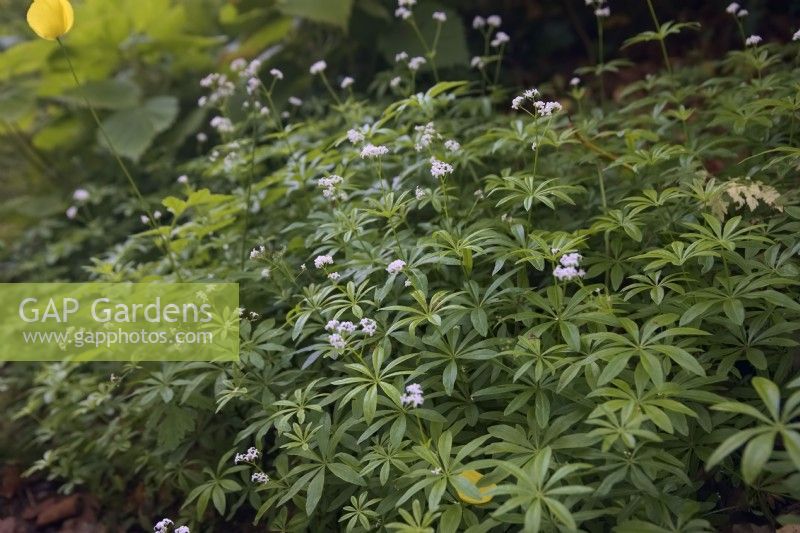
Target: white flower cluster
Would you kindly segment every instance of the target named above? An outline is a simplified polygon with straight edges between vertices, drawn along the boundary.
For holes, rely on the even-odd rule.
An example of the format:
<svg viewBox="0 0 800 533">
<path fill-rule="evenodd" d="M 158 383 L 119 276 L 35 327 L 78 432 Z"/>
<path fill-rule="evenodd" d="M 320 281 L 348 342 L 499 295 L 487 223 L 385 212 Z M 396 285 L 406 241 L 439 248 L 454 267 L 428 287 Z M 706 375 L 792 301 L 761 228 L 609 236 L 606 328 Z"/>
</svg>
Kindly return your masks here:
<svg viewBox="0 0 800 533">
<path fill-rule="evenodd" d="M 417 141 L 415 145 L 415 150 L 419 152 L 430 147 L 434 139 L 438 138 L 439 136 L 435 129 L 435 126 L 433 122 L 428 122 L 427 124 L 415 126 L 415 130 L 418 134 Z"/>
<path fill-rule="evenodd" d="M 265 251 L 265 246 L 261 245 L 251 250 L 249 256 L 251 260 L 256 260 L 264 257 Z"/>
<path fill-rule="evenodd" d="M 281 70 L 280 70 L 276 68 L 272 68 L 269 72 L 271 76 L 277 80 L 282 80 L 284 79 L 284 75 Z"/>
<path fill-rule="evenodd" d="M 423 189 L 419 186 L 418 185 L 415 189 L 415 196 L 417 200 L 421 200 L 425 198 L 427 195 L 424 189 Z"/>
<path fill-rule="evenodd" d="M 492 47 L 497 48 L 509 42 L 510 38 L 508 34 L 503 31 L 498 31 L 495 35 L 493 39 L 490 43 Z"/>
<path fill-rule="evenodd" d="M 386 269 L 388 273 L 392 275 L 397 274 L 403 270 L 406 265 L 406 261 L 398 259 L 389 263 Z"/>
<path fill-rule="evenodd" d="M 320 269 L 327 265 L 332 265 L 334 262 L 332 255 L 318 255 L 314 260 L 315 268 Z"/>
<path fill-rule="evenodd" d="M 70 206 L 65 212 L 65 216 L 70 220 L 72 220 L 76 218 L 78 213 L 78 207 L 74 206 Z"/>
<path fill-rule="evenodd" d="M 350 129 L 347 133 L 347 137 L 350 142 L 355 145 L 364 142 L 365 138 L 365 134 L 364 132 L 368 130 L 368 126 L 364 126 L 361 130 L 354 128 Z"/>
<path fill-rule="evenodd" d="M 752 35 L 747 38 L 745 42 L 746 46 L 756 46 L 762 42 L 762 37 L 758 35 Z"/>
<path fill-rule="evenodd" d="M 252 463 L 256 461 L 260 455 L 260 451 L 254 447 L 249 447 L 245 454 L 238 453 L 235 455 L 234 464 L 245 463 Z"/>
<path fill-rule="evenodd" d="M 737 17 L 742 18 L 748 16 L 749 12 L 745 9 L 741 8 L 740 4 L 736 2 L 732 2 L 727 6 L 726 11 L 727 13 Z"/>
<path fill-rule="evenodd" d="M 447 17 L 445 12 L 437 11 L 432 14 L 433 21 L 434 20 L 440 23 L 443 23 L 447 21 Z"/>
<path fill-rule="evenodd" d="M 425 58 L 420 56 L 412 57 L 408 62 L 408 68 L 412 71 L 417 71 L 423 65 L 427 62 Z"/>
<path fill-rule="evenodd" d="M 366 144 L 362 149 L 360 154 L 361 158 L 367 159 L 368 158 L 373 159 L 387 154 L 389 151 L 387 147 L 382 145 L 380 146 L 376 146 L 372 144 Z"/>
<path fill-rule="evenodd" d="M 441 178 L 454 172 L 453 166 L 445 162 L 441 161 L 434 157 L 430 157 L 431 171 L 431 175 L 436 178 Z"/>
<path fill-rule="evenodd" d="M 398 0 L 398 6 L 395 12 L 395 16 L 401 19 L 406 20 L 412 16 L 411 8 L 416 4 L 416 0 Z"/>
<path fill-rule="evenodd" d="M 554 269 L 553 274 L 558 280 L 565 281 L 570 281 L 574 279 L 583 278 L 586 273 L 583 269 L 579 269 L 580 263 L 582 256 L 576 252 L 563 254 L 559 261 L 560 264 Z"/>
<path fill-rule="evenodd" d="M 579 86 L 581 82 L 580 78 L 576 77 L 574 77 L 570 80 L 569 84 L 571 87 L 575 87 Z"/>
<path fill-rule="evenodd" d="M 327 64 L 324 60 L 320 60 L 311 65 L 309 70 L 310 74 L 315 75 L 323 73 L 327 69 Z"/>
<path fill-rule="evenodd" d="M 303 105 L 303 100 L 295 96 L 290 96 L 288 99 L 288 103 L 293 106 L 295 107 L 299 107 Z"/>
<path fill-rule="evenodd" d="M 174 526 L 174 522 L 168 518 L 164 518 L 155 524 L 153 529 L 155 533 L 167 533 L 170 527 Z M 188 526 L 183 525 L 175 528 L 173 533 L 190 533 Z"/>
<path fill-rule="evenodd" d="M 328 339 L 329 345 L 339 351 L 344 350 L 347 346 L 347 337 L 353 335 L 358 330 L 358 326 L 350 321 L 339 321 L 334 319 L 327 322 L 325 327 L 326 331 L 330 332 Z M 377 322 L 369 318 L 362 318 L 359 324 L 361 328 L 361 332 L 371 337 L 377 332 Z"/>
<path fill-rule="evenodd" d="M 474 29 L 481 29 L 488 25 L 490 27 L 497 28 L 502 24 L 502 20 L 500 16 L 496 15 L 492 15 L 486 18 L 480 16 L 476 16 L 473 20 L 472 25 Z"/>
<path fill-rule="evenodd" d="M 353 85 L 355 81 L 353 77 L 347 76 L 345 77 L 344 77 L 340 83 L 340 88 L 344 90 L 347 89 Z"/>
<path fill-rule="evenodd" d="M 539 91 L 534 88 L 524 91 L 522 95 L 516 96 L 512 101 L 511 108 L 516 110 L 524 109 L 524 106 L 527 101 L 531 101 L 535 112 L 540 116 L 547 117 L 552 116 L 553 113 L 560 111 L 564 108 L 562 106 L 559 102 L 553 101 L 548 101 L 536 100 L 540 95 Z"/>
<path fill-rule="evenodd" d="M 74 191 L 72 196 L 75 201 L 79 202 L 83 202 L 87 201 L 90 197 L 90 193 L 86 189 L 80 188 Z"/>
<path fill-rule="evenodd" d="M 408 61 L 409 57 L 408 53 L 404 51 L 402 51 L 395 54 L 395 62 L 404 62 Z"/>
<path fill-rule="evenodd" d="M 471 68 L 477 68 L 475 69 L 481 70 L 485 68 L 485 63 L 483 58 L 479 56 L 474 56 L 471 60 L 470 64 Z"/>
<path fill-rule="evenodd" d="M 594 13 L 596 17 L 601 18 L 605 18 L 610 16 L 610 7 L 606 5 L 607 0 L 585 0 L 586 6 L 594 7 Z"/>
<path fill-rule="evenodd" d="M 215 116 L 210 122 L 210 126 L 215 129 L 220 133 L 230 133 L 234 131 L 234 126 L 230 119 L 223 117 L 219 116 Z"/>
<path fill-rule="evenodd" d="M 201 107 L 213 106 L 218 104 L 232 95 L 235 91 L 235 86 L 233 82 L 228 79 L 226 75 L 219 73 L 212 73 L 203 78 L 200 82 L 201 86 L 211 90 L 210 95 L 201 97 L 197 104 Z"/>
<path fill-rule="evenodd" d="M 423 391 L 421 385 L 413 383 L 405 387 L 406 393 L 401 396 L 401 401 L 404 406 L 409 405 L 413 407 L 420 407 L 424 402 Z"/>
<path fill-rule="evenodd" d="M 338 186 L 343 182 L 343 178 L 338 175 L 331 175 L 324 178 L 320 178 L 318 181 L 318 186 L 323 188 L 323 197 L 329 200 L 333 201 L 337 199 L 342 200 L 347 200 L 346 194 L 338 189 Z"/>
<path fill-rule="evenodd" d="M 449 139 L 445 141 L 444 145 L 447 150 L 451 152 L 457 152 L 461 149 L 461 145 L 455 140 L 453 139 Z"/>
<path fill-rule="evenodd" d="M 255 483 L 263 485 L 267 484 L 270 480 L 269 476 L 262 472 L 254 472 L 251 477 L 251 481 Z"/>
</svg>

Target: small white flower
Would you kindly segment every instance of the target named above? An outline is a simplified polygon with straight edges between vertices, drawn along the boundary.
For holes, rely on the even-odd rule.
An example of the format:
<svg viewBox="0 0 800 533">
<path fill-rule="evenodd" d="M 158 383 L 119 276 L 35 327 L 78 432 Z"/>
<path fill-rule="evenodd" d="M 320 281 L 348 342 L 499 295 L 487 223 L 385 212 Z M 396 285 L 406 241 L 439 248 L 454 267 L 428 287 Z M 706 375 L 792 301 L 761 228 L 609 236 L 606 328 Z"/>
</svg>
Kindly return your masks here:
<svg viewBox="0 0 800 533">
<path fill-rule="evenodd" d="M 417 56 L 410 59 L 408 63 L 408 68 L 413 71 L 416 71 L 423 65 L 427 62 L 425 58 L 420 56 Z"/>
<path fill-rule="evenodd" d="M 254 447 L 249 447 L 247 452 L 243 454 L 237 453 L 234 460 L 235 464 L 238 464 L 242 462 L 246 462 L 251 463 L 256 461 L 260 455 L 260 451 Z"/>
<path fill-rule="evenodd" d="M 73 199 L 78 202 L 83 202 L 87 201 L 90 197 L 90 193 L 86 189 L 80 188 L 73 191 Z"/>
<path fill-rule="evenodd" d="M 339 273 L 337 272 L 333 272 L 328 274 L 328 278 L 332 281 L 337 282 L 341 277 Z"/>
<path fill-rule="evenodd" d="M 184 175 L 182 175 L 177 178 L 177 183 L 181 184 L 182 185 L 188 185 L 189 181 L 189 180 L 188 176 Z"/>
<path fill-rule="evenodd" d="M 263 268 L 261 271 L 260 275 L 262 279 L 269 279 L 271 276 L 271 269 L 269 268 Z"/>
<path fill-rule="evenodd" d="M 408 9 L 404 7 L 398 7 L 395 11 L 395 17 L 399 18 L 403 20 L 406 20 L 412 16 L 412 12 Z"/>
<path fill-rule="evenodd" d="M 208 137 L 205 133 L 201 132 L 196 135 L 196 139 L 199 143 L 203 143 L 207 142 L 208 138 Z"/>
<path fill-rule="evenodd" d="M 251 477 L 251 481 L 255 483 L 263 485 L 268 483 L 270 479 L 268 475 L 264 473 L 260 472 L 254 472 Z"/>
<path fill-rule="evenodd" d="M 237 58 L 232 61 L 230 65 L 230 69 L 235 72 L 240 72 L 244 70 L 247 66 L 247 61 L 242 58 Z"/>
<path fill-rule="evenodd" d="M 71 220 L 75 219 L 78 213 L 78 208 L 75 206 L 71 206 L 66 210 L 65 214 L 67 218 Z"/>
<path fill-rule="evenodd" d="M 234 131 L 234 127 L 230 119 L 219 116 L 215 116 L 210 122 L 210 126 L 216 130 L 221 133 L 229 133 Z"/>
<path fill-rule="evenodd" d="M 496 48 L 509 42 L 510 38 L 508 34 L 502 31 L 498 31 L 494 38 L 491 42 L 491 46 Z"/>
<path fill-rule="evenodd" d="M 153 212 L 153 218 L 156 220 L 160 220 L 162 216 L 162 213 L 158 210 L 157 210 Z"/>
<path fill-rule="evenodd" d="M 573 87 L 578 87 L 576 86 L 580 85 L 581 80 L 577 77 L 574 77 L 570 80 L 569 85 Z"/>
<path fill-rule="evenodd" d="M 415 190 L 415 196 L 417 200 L 421 200 L 425 198 L 426 194 L 425 190 L 418 186 L 417 186 Z"/>
<path fill-rule="evenodd" d="M 748 16 L 749 14 L 748 10 L 744 9 L 742 9 L 735 15 L 740 18 L 744 18 Z"/>
<path fill-rule="evenodd" d="M 733 2 L 727 6 L 726 11 L 729 14 L 734 15 L 739 11 L 740 7 L 739 3 Z"/>
<path fill-rule="evenodd" d="M 330 265 L 334 263 L 333 257 L 330 255 L 318 255 L 314 260 L 315 268 L 320 269 L 326 265 Z"/>
<path fill-rule="evenodd" d="M 423 391 L 420 385 L 415 383 L 410 385 L 406 386 L 406 394 L 401 395 L 401 403 L 404 405 L 409 405 L 413 407 L 418 407 L 422 405 L 424 401 Z"/>
<path fill-rule="evenodd" d="M 397 88 L 400 84 L 402 80 L 400 76 L 396 76 L 390 80 L 389 84 L 391 88 Z"/>
<path fill-rule="evenodd" d="M 568 267 L 558 266 L 554 269 L 553 273 L 556 278 L 561 281 L 569 281 L 580 278 L 584 277 L 586 273 L 583 269 L 577 269 L 574 267 Z"/>
<path fill-rule="evenodd" d="M 355 81 L 353 77 L 348 76 L 344 78 L 343 79 L 340 84 L 341 89 L 346 89 L 353 85 L 354 81 Z"/>
<path fill-rule="evenodd" d="M 535 88 L 530 88 L 532 89 L 528 89 L 523 92 L 523 96 L 527 99 L 533 100 L 539 96 L 540 92 Z"/>
<path fill-rule="evenodd" d="M 446 12 L 437 11 L 433 13 L 432 18 L 436 21 L 442 23 L 446 22 L 447 19 Z"/>
<path fill-rule="evenodd" d="M 398 259 L 393 261 L 388 265 L 386 269 L 389 274 L 396 274 L 402 271 L 406 265 L 406 262 L 400 259 Z"/>
<path fill-rule="evenodd" d="M 605 18 L 609 17 L 611 13 L 610 11 L 610 7 L 606 6 L 606 7 L 597 8 L 594 13 L 595 13 L 596 17 L 601 18 Z"/>
<path fill-rule="evenodd" d="M 363 133 L 355 129 L 350 129 L 347 133 L 347 137 L 349 141 L 353 144 L 358 144 L 364 141 L 365 137 Z"/>
<path fill-rule="evenodd" d="M 331 332 L 335 331 L 338 327 L 339 325 L 339 321 L 337 320 L 329 320 L 325 327 L 326 330 Z"/>
<path fill-rule="evenodd" d="M 579 266 L 581 259 L 582 261 L 582 256 L 576 252 L 572 252 L 574 253 L 569 253 L 562 256 L 559 261 L 561 265 L 567 267 L 571 267 L 569 266 L 575 267 Z"/>
<path fill-rule="evenodd" d="M 357 327 L 353 322 L 349 321 L 345 321 L 339 323 L 336 330 L 339 334 L 346 333 L 351 334 L 356 331 Z"/>
<path fill-rule="evenodd" d="M 167 533 L 169 527 L 175 524 L 173 521 L 167 518 L 165 518 L 158 522 L 154 526 L 154 533 Z"/>
<path fill-rule="evenodd" d="M 295 107 L 299 107 L 303 105 L 303 100 L 299 98 L 294 96 L 290 96 L 288 99 L 288 103 L 293 106 Z"/>
<path fill-rule="evenodd" d="M 442 469 L 439 467 L 437 467 L 433 469 L 432 468 L 431 473 L 434 475 L 439 475 L 442 473 Z"/>
<path fill-rule="evenodd" d="M 431 166 L 431 175 L 436 178 L 440 178 L 453 173 L 454 169 L 451 165 L 445 162 L 439 160 L 432 156 L 430 160 Z"/>
<path fill-rule="evenodd" d="M 496 15 L 490 15 L 486 20 L 487 24 L 495 28 L 500 27 L 502 23 L 502 20 L 500 16 Z"/>
<path fill-rule="evenodd" d="M 266 251 L 264 246 L 260 244 L 260 246 L 253 248 L 250 253 L 249 256 L 251 260 L 255 260 L 259 259 L 263 257 Z"/>
<path fill-rule="evenodd" d="M 398 4 L 399 6 L 408 7 L 412 7 L 417 4 L 417 0 L 398 0 Z"/>
<path fill-rule="evenodd" d="M 377 329 L 377 323 L 375 320 L 368 318 L 362 318 L 360 322 L 361 328 L 364 333 L 371 337 L 376 333 Z"/>
<path fill-rule="evenodd" d="M 309 72 L 313 75 L 320 74 L 326 70 L 327 66 L 325 60 L 321 60 L 316 62 L 310 67 Z"/>
<path fill-rule="evenodd" d="M 800 40 L 800 30 L 797 30 L 793 35 L 792 39 L 793 41 L 797 41 Z"/>
<path fill-rule="evenodd" d="M 472 25 L 474 29 L 479 29 L 485 27 L 487 20 L 481 16 L 475 16 L 473 20 Z"/>
<path fill-rule="evenodd" d="M 340 334 L 336 333 L 329 336 L 328 339 L 329 344 L 334 348 L 338 350 L 344 350 L 346 347 L 346 342 Z"/>
<path fill-rule="evenodd" d="M 389 152 L 388 148 L 385 146 L 376 146 L 372 144 L 368 144 L 363 147 L 360 156 L 365 159 L 370 158 L 376 158 L 385 155 Z"/>
<path fill-rule="evenodd" d="M 270 75 L 274 78 L 278 80 L 282 80 L 284 79 L 284 75 L 281 70 L 280 70 L 276 68 L 272 68 L 269 72 L 270 72 Z"/>
<path fill-rule="evenodd" d="M 534 141 L 531 145 L 531 149 L 532 151 L 536 151 L 538 147 L 538 144 L 535 142 Z"/>
<path fill-rule="evenodd" d="M 479 56 L 474 56 L 471 60 L 470 64 L 471 68 L 484 69 L 485 65 L 483 58 Z"/>
<path fill-rule="evenodd" d="M 184 525 L 182 526 L 180 526 L 174 530 L 174 533 L 190 533 L 190 530 L 188 526 Z"/>
<path fill-rule="evenodd" d="M 395 55 L 395 62 L 404 62 L 408 60 L 409 56 L 407 52 L 403 51 L 401 51 Z"/>
<path fill-rule="evenodd" d="M 141 223 L 145 225 L 147 225 L 150 223 L 150 219 L 145 215 L 141 215 L 140 218 Z"/>
<path fill-rule="evenodd" d="M 746 46 L 756 46 L 763 41 L 762 37 L 758 35 L 752 35 L 747 38 L 745 42 Z"/>
<path fill-rule="evenodd" d="M 512 101 L 511 108 L 515 110 L 517 110 L 521 108 L 525 101 L 525 98 L 522 96 L 516 96 Z"/>
<path fill-rule="evenodd" d="M 450 139 L 446 141 L 445 141 L 444 145 L 446 149 L 452 152 L 456 152 L 460 150 L 461 146 L 456 140 Z"/>
</svg>

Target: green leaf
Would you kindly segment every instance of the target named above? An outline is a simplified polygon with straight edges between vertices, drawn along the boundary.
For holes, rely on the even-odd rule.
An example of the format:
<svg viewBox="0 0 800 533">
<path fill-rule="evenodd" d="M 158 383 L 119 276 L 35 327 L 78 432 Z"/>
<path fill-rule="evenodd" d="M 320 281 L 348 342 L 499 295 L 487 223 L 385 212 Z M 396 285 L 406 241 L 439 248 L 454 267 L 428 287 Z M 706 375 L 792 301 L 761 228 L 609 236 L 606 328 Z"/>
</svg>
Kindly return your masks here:
<svg viewBox="0 0 800 533">
<path fill-rule="evenodd" d="M 87 81 L 82 87 L 73 89 L 64 94 L 64 98 L 74 104 L 85 107 L 84 96 L 95 109 L 111 109 L 115 110 L 136 107 L 140 102 L 142 89 L 135 83 L 128 80 L 111 80 Z"/>
<path fill-rule="evenodd" d="M 308 486 L 306 504 L 306 514 L 311 515 L 318 504 L 321 498 L 324 485 L 325 475 L 325 469 L 321 467 Z"/>
<path fill-rule="evenodd" d="M 357 474 L 351 467 L 341 463 L 329 463 L 328 466 L 329 470 L 335 475 L 341 479 L 353 485 L 365 486 L 366 484 L 362 477 Z"/>
<path fill-rule="evenodd" d="M 113 147 L 121 156 L 137 161 L 145 153 L 157 136 L 171 125 L 177 116 L 178 112 L 178 102 L 176 98 L 170 96 L 154 97 L 147 101 L 144 106 L 125 109 L 115 112 L 103 121 L 103 127 L 106 132 Z M 97 132 L 101 144 L 108 147 L 101 132 Z"/>
<path fill-rule="evenodd" d="M 742 459 L 741 471 L 745 481 L 749 484 L 753 483 L 772 453 L 774 442 L 775 432 L 768 432 L 754 438 L 746 445 Z"/>
<path fill-rule="evenodd" d="M 457 504 L 446 506 L 441 516 L 438 529 L 439 533 L 456 533 L 461 522 L 462 510 L 461 506 Z"/>
<path fill-rule="evenodd" d="M 443 384 L 446 391 L 448 395 L 452 395 L 454 384 L 457 378 L 458 373 L 458 369 L 456 361 L 450 361 L 445 368 L 443 375 Z"/>
<path fill-rule="evenodd" d="M 770 414 L 774 420 L 778 420 L 780 416 L 780 392 L 777 386 L 769 380 L 762 377 L 753 377 L 752 384 L 767 408 Z"/>
<path fill-rule="evenodd" d="M 336 26 L 343 29 L 347 28 L 353 4 L 353 0 L 326 0 L 323 3 L 318 0 L 279 0 L 277 7 L 285 15 L 301 17 L 316 22 Z"/>
</svg>

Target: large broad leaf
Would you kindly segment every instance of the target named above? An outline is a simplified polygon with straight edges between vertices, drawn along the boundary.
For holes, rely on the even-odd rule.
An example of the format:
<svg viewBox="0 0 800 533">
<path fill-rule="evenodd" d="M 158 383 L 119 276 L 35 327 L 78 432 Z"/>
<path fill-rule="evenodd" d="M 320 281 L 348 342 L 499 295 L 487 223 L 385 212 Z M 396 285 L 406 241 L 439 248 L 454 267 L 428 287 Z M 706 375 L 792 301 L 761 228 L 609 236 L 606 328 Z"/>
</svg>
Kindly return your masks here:
<svg viewBox="0 0 800 533">
<path fill-rule="evenodd" d="M 176 98 L 168 96 L 161 96 L 148 99 L 144 105 L 125 109 L 115 112 L 102 123 L 114 148 L 120 155 L 136 161 L 146 152 L 158 134 L 167 129 L 174 121 L 178 113 L 178 102 Z M 106 145 L 99 131 L 98 133 L 102 145 Z"/>
<path fill-rule="evenodd" d="M 278 4 L 278 9 L 283 13 L 287 15 L 301 17 L 316 22 L 337 26 L 346 30 L 348 24 L 352 8 L 353 0 L 326 0 L 322 2 L 318 0 L 280 0 Z"/>
<path fill-rule="evenodd" d="M 122 109 L 136 106 L 140 103 L 141 91 L 138 85 L 131 81 L 125 80 L 100 80 L 85 83 L 81 89 L 76 88 L 66 92 L 63 96 L 67 101 L 85 107 L 85 97 L 95 108 L 108 109 Z"/>
</svg>

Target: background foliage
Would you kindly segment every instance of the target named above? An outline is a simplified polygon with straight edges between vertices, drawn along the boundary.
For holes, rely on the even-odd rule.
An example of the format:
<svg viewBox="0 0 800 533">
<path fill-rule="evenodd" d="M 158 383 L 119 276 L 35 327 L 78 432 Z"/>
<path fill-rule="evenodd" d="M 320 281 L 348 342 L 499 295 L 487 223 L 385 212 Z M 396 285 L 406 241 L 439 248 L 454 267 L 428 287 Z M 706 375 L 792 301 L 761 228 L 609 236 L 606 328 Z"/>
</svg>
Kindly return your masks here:
<svg viewBox="0 0 800 533">
<path fill-rule="evenodd" d="M 432 11 L 447 12 L 437 62 L 442 83 L 426 68 L 414 76 L 394 61 L 395 52 L 423 53 L 411 29 L 393 16 L 394 5 L 374 0 L 248 2 L 76 1 L 76 27 L 65 41 L 113 142 L 133 167 L 151 208 L 164 211 L 161 228 L 149 230 L 85 109 L 56 46 L 27 38 L 21 1 L 1 10 L 6 34 L 0 59 L 3 177 L 2 280 L 229 280 L 242 284 L 241 364 L 92 365 L 10 365 L 0 368 L 0 404 L 13 416 L 1 426 L 0 456 L 58 482 L 64 491 L 86 488 L 106 501 L 108 523 L 148 530 L 160 515 L 181 516 L 198 532 L 253 523 L 275 530 L 517 531 L 525 530 L 711 531 L 742 522 L 774 525 L 797 521 L 800 492 L 800 379 L 797 372 L 798 280 L 797 110 L 800 105 L 796 2 L 750 5 L 745 30 L 765 36 L 766 45 L 744 48 L 734 21 L 719 3 L 654 3 L 662 21 L 703 22 L 665 40 L 672 73 L 664 64 L 645 2 L 616 2 L 605 24 L 606 65 L 596 68 L 595 19 L 583 2 L 502 2 L 503 27 L 512 36 L 498 84 L 486 83 L 468 61 L 483 50 L 483 36 L 471 28 L 472 15 L 495 13 L 497 2 L 426 2 L 414 8 L 424 38 L 433 38 Z M 248 97 L 245 78 L 217 108 L 198 107 L 201 77 L 229 66 L 238 57 L 262 59 L 262 91 Z M 531 84 L 565 108 L 551 117 L 510 110 L 511 99 Z M 377 334 L 353 333 L 342 350 L 331 345 L 328 322 L 376 320 Z M 329 93 L 308 66 L 325 57 L 334 87 L 346 74 L 356 77 L 355 90 Z M 586 277 L 562 282 L 552 275 L 564 254 L 580 252 Z M 63 217 L 79 185 L 91 193 L 75 221 Z M 421 384 L 425 402 L 412 408 L 401 400 L 408 383 Z M 268 118 L 243 105 L 267 94 L 275 103 Z M 342 176 L 334 203 L 324 196 L 319 178 Z M 365 142 L 390 147 L 377 161 L 359 155 Z M 431 156 L 454 166 L 442 181 L 431 175 Z M 234 131 L 219 133 L 207 125 L 216 114 L 231 119 Z M 263 454 L 254 462 L 234 464 L 234 456 L 253 445 Z M 159 234 L 179 261 L 177 272 L 166 258 Z M 330 253 L 333 264 L 317 270 L 313 259 Z M 271 90 L 271 67 L 286 75 Z M 347 134 L 354 127 L 367 138 L 353 144 Z M 250 475 L 264 471 L 272 479 L 261 486 Z M 427 146 L 418 127 L 435 129 Z M 306 100 L 300 108 L 287 104 L 293 94 Z M 386 272 L 400 258 L 402 272 Z M 569 85 L 575 67 L 582 83 Z"/>
</svg>

